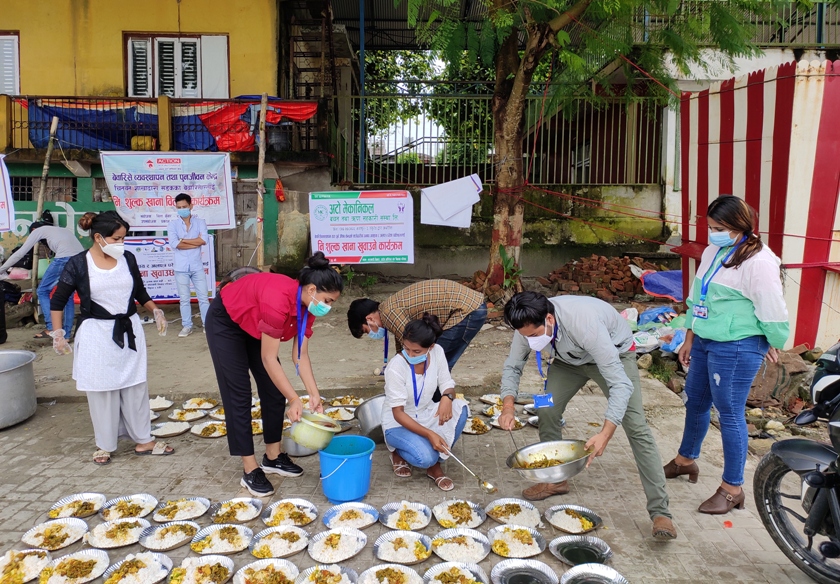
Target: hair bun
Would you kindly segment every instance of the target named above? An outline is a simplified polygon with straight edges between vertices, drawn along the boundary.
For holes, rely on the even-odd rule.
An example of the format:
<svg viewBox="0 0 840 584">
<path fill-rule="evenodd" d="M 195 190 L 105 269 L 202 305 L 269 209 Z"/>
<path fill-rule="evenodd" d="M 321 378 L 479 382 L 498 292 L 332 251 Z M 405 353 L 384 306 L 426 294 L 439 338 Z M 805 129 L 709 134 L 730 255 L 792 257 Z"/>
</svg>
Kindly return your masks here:
<svg viewBox="0 0 840 584">
<path fill-rule="evenodd" d="M 311 269 L 319 270 L 328 269 L 330 265 L 330 260 L 323 254 L 325 253 L 319 251 L 312 255 L 307 261 L 307 266 Z"/>
<path fill-rule="evenodd" d="M 423 322 L 430 328 L 434 331 L 435 337 L 439 337 L 443 333 L 443 329 L 437 316 L 429 313 L 425 312 L 421 318 L 422 322 Z"/>
<path fill-rule="evenodd" d="M 97 214 L 92 212 L 86 212 L 80 219 L 78 223 L 79 227 L 83 230 L 88 231 L 91 227 L 94 219 L 96 218 Z"/>
</svg>

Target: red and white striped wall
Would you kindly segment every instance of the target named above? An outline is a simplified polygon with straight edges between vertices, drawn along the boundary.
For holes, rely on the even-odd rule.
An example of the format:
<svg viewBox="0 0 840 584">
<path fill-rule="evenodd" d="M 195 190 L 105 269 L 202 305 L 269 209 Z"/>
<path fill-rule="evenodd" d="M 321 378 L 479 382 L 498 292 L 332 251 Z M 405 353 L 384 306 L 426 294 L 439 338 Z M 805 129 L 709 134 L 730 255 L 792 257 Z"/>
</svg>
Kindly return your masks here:
<svg viewBox="0 0 840 584">
<path fill-rule="evenodd" d="M 770 68 L 716 84 L 703 92 L 682 94 L 681 101 L 682 239 L 684 290 L 688 289 L 707 238 L 706 207 L 718 195 L 734 195 L 745 199 L 759 214 L 759 229 L 765 242 L 782 259 L 786 299 L 791 321 L 790 347 L 802 343 L 827 348 L 840 339 L 840 216 L 837 212 L 840 183 L 840 62 L 803 61 Z"/>
</svg>

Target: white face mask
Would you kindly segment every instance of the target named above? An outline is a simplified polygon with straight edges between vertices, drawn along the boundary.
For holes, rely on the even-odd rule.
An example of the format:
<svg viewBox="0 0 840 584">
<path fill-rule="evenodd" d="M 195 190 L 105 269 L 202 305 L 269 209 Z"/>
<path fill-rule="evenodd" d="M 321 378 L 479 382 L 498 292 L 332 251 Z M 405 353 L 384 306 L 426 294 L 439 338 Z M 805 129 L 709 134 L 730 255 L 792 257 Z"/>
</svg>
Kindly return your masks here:
<svg viewBox="0 0 840 584">
<path fill-rule="evenodd" d="M 100 247 L 105 254 L 110 256 L 115 259 L 118 259 L 124 255 L 124 243 L 106 243 L 104 246 L 99 243 Z"/>
<path fill-rule="evenodd" d="M 545 334 L 535 337 L 526 337 L 528 343 L 530 348 L 535 351 L 541 351 L 553 340 L 553 334 L 548 334 L 548 330 L 553 330 L 546 321 L 545 324 Z"/>
</svg>

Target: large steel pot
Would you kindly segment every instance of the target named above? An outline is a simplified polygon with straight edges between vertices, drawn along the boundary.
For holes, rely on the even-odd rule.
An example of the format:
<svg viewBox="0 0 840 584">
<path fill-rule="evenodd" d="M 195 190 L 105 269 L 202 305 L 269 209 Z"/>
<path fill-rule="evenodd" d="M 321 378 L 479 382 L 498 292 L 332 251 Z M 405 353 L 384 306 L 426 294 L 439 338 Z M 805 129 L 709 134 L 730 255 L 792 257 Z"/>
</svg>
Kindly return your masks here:
<svg viewBox="0 0 840 584">
<path fill-rule="evenodd" d="M 385 395 L 381 394 L 368 399 L 355 409 L 355 417 L 360 421 L 360 434 L 371 439 L 376 443 L 384 443 L 384 434 L 382 428 L 382 408 L 385 401 Z"/>
<path fill-rule="evenodd" d="M 526 481 L 538 483 L 559 483 L 572 478 L 584 470 L 590 453 L 585 447 L 585 440 L 559 440 L 537 443 L 521 448 L 509 456 L 506 461 L 507 467 L 516 471 Z M 528 469 L 520 467 L 518 461 L 532 463 L 545 458 L 563 460 L 563 464 L 548 467 Z"/>
<path fill-rule="evenodd" d="M 30 351 L 16 350 L 1 350 L 0 355 L 0 402 L 3 406 L 0 410 L 0 429 L 22 422 L 35 414 L 37 407 L 33 366 L 32 364 L 36 358 L 36 354 Z"/>
</svg>

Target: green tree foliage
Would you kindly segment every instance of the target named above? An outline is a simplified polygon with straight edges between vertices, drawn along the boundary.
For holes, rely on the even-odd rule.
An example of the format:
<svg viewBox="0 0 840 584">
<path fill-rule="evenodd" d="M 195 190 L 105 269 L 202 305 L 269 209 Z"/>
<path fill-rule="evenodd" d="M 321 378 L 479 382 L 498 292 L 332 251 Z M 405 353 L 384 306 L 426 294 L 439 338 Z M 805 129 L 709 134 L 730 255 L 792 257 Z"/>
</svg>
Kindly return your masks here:
<svg viewBox="0 0 840 584">
<path fill-rule="evenodd" d="M 372 96 L 366 103 L 365 112 L 365 120 L 368 136 L 383 132 L 397 122 L 405 122 L 420 115 L 422 111 L 421 101 L 404 98 L 416 90 L 413 84 L 401 84 L 394 81 L 431 79 L 434 75 L 433 62 L 427 51 L 371 51 L 366 53 L 365 66 L 366 80 L 366 94 Z M 391 99 L 384 97 L 389 95 L 402 96 L 398 98 Z"/>
</svg>

